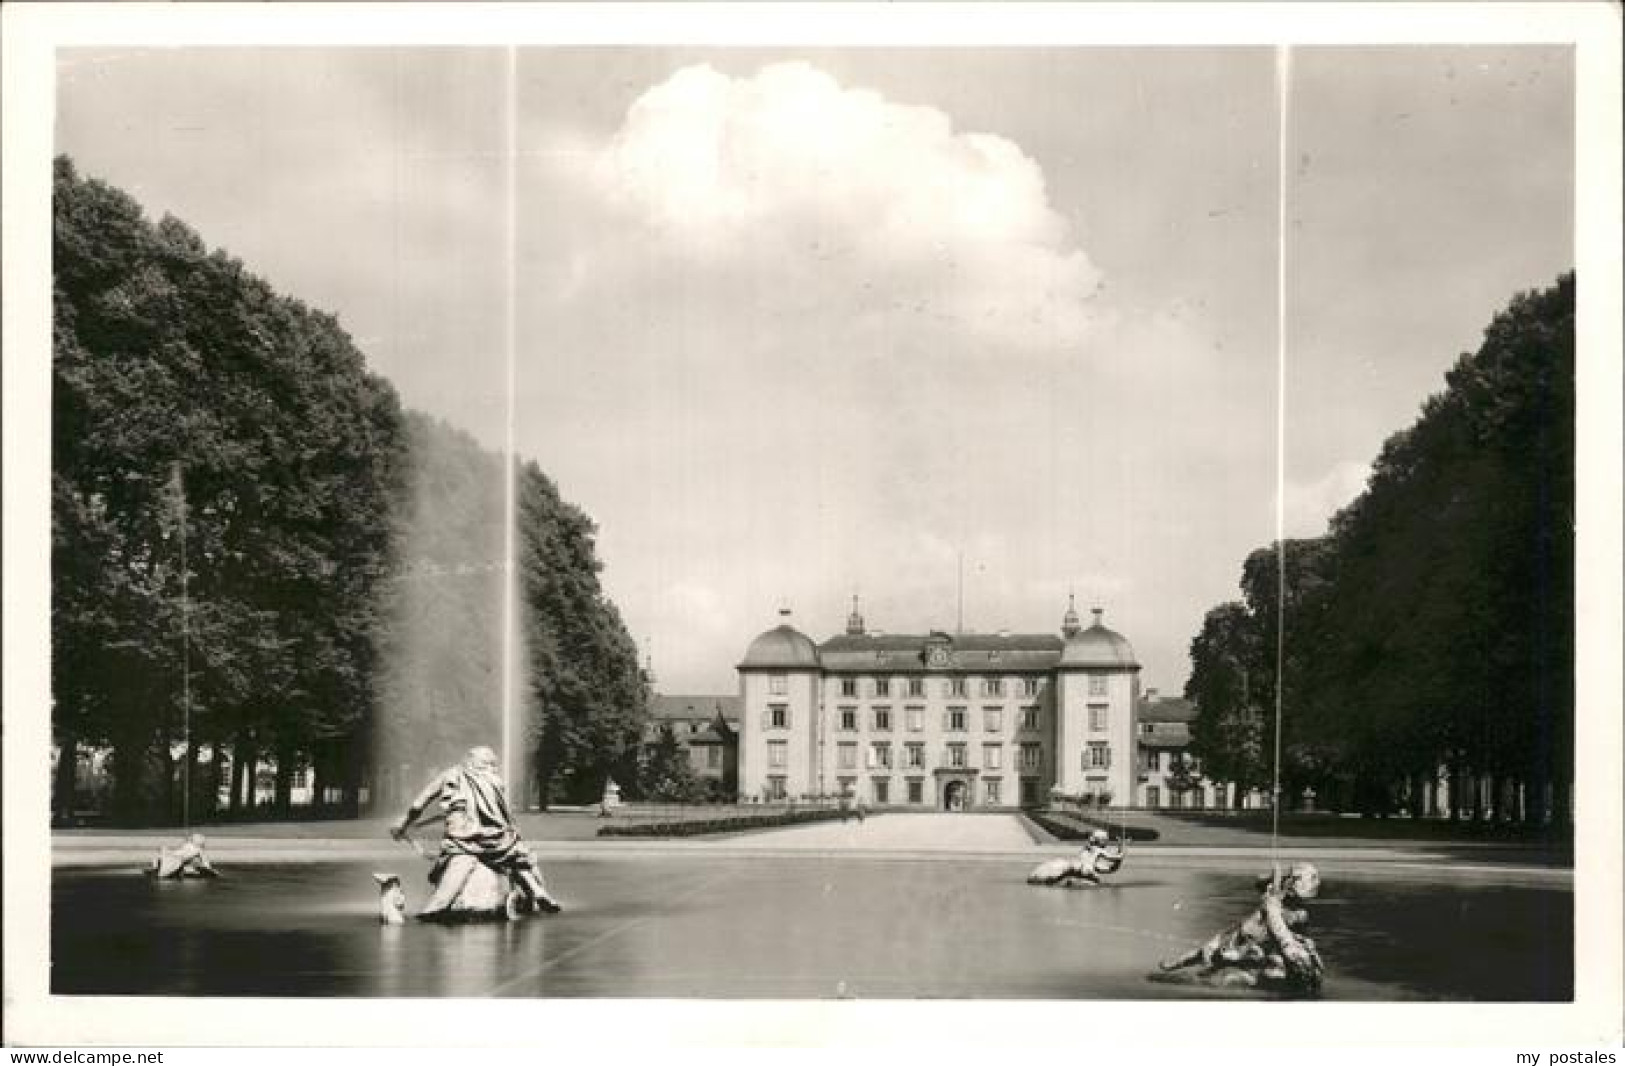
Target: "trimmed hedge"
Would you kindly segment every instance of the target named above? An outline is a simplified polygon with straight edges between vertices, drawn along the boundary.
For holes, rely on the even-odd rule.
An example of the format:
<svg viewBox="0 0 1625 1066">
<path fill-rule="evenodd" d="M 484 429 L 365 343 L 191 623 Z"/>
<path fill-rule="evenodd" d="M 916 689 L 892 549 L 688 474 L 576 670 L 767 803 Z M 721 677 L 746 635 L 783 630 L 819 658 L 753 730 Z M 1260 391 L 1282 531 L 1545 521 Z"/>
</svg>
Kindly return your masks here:
<svg viewBox="0 0 1625 1066">
<path fill-rule="evenodd" d="M 1072 812 L 1058 812 L 1035 810 L 1026 810 L 1024 814 L 1058 839 L 1066 841 L 1082 840 L 1096 829 L 1104 830 L 1114 837 L 1125 835 L 1131 841 L 1147 842 L 1157 840 L 1161 834 L 1151 828 L 1113 822 L 1108 819 Z"/>
<path fill-rule="evenodd" d="M 817 809 L 756 814 L 744 814 L 676 821 L 607 825 L 600 827 L 596 835 L 603 837 L 681 837 L 795 825 L 850 818 L 854 816 L 852 812 L 827 809 Z"/>
</svg>

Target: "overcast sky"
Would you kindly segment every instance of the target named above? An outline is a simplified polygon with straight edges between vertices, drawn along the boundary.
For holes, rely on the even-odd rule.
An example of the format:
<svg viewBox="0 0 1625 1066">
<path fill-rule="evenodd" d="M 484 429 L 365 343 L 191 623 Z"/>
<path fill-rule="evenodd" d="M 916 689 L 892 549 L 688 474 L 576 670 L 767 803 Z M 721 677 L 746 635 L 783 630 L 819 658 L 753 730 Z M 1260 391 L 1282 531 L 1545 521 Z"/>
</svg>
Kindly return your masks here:
<svg viewBox="0 0 1625 1066">
<path fill-rule="evenodd" d="M 965 628 L 1055 632 L 1071 589 L 1135 644 L 1148 686 L 1178 691 L 1204 611 L 1235 594 L 1242 559 L 1275 533 L 1276 112 L 1273 55 L 1262 49 L 749 50 L 525 48 L 518 58 L 518 443 L 599 523 L 605 585 L 668 691 L 732 692 L 734 663 L 783 602 L 817 640 L 839 630 L 855 591 L 871 625 L 895 632 L 955 627 L 957 558 L 963 553 Z M 504 440 L 505 61 L 500 50 L 256 50 L 60 52 L 57 141 L 86 174 L 123 186 L 156 217 L 171 211 L 287 293 L 335 313 L 407 404 L 443 416 L 496 447 Z M 1312 535 L 1361 489 L 1369 462 L 1516 291 L 1544 286 L 1573 263 L 1573 81 L 1566 48 L 1401 47 L 1294 51 L 1289 154 L 1288 534 Z"/>
</svg>

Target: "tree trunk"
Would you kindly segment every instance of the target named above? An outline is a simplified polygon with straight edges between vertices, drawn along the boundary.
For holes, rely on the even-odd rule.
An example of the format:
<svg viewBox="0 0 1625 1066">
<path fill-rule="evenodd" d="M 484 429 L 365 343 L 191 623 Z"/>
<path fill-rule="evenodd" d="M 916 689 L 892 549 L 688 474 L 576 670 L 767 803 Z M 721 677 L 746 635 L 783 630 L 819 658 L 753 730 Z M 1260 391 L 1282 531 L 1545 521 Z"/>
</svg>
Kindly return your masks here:
<svg viewBox="0 0 1625 1066">
<path fill-rule="evenodd" d="M 181 786 L 185 804 L 183 813 L 188 824 L 202 817 L 200 798 L 201 791 L 199 779 L 200 775 L 198 766 L 199 744 L 195 738 L 190 738 L 182 757 Z"/>
<path fill-rule="evenodd" d="M 251 735 L 246 734 L 238 738 L 235 748 L 236 753 L 233 768 L 232 813 L 237 814 L 253 811 L 254 805 L 255 781 L 257 774 L 257 751 Z"/>
<path fill-rule="evenodd" d="M 274 756 L 275 764 L 273 810 L 278 818 L 288 818 L 291 813 L 291 789 L 295 754 L 291 747 L 284 742 L 276 747 Z"/>
<path fill-rule="evenodd" d="M 225 783 L 224 772 L 226 757 L 226 746 L 217 740 L 210 743 L 211 761 L 202 805 L 203 817 L 212 817 L 218 810 L 220 792 Z"/>
<path fill-rule="evenodd" d="M 344 815 L 351 818 L 359 817 L 360 811 L 360 789 L 364 767 L 363 746 L 352 741 L 341 742 L 340 757 L 344 770 L 341 804 Z"/>
<path fill-rule="evenodd" d="M 325 747 L 318 744 L 311 753 L 309 782 L 310 786 L 311 806 L 313 810 L 326 809 L 325 793 L 328 786 L 328 765 L 330 756 Z"/>
<path fill-rule="evenodd" d="M 1491 794 L 1491 818 L 1493 823 L 1500 825 L 1510 820 L 1510 781 L 1505 773 L 1497 773 L 1492 777 Z"/>
<path fill-rule="evenodd" d="M 244 747 L 240 738 L 232 747 L 233 752 L 232 759 L 228 808 L 229 815 L 235 816 L 240 812 L 242 787 Z"/>
<path fill-rule="evenodd" d="M 117 821 L 127 823 L 140 821 L 143 805 L 143 794 L 146 777 L 146 751 L 141 741 L 127 736 L 115 741 L 113 752 L 112 814 Z"/>
<path fill-rule="evenodd" d="M 54 820 L 60 824 L 70 824 L 74 813 L 77 776 L 77 739 L 69 735 L 60 742 L 52 796 L 52 811 Z"/>
<path fill-rule="evenodd" d="M 154 739 L 153 747 L 161 774 L 161 787 L 157 798 L 162 821 L 169 825 L 179 825 L 181 809 L 177 784 L 178 776 L 178 761 L 174 758 L 169 738 L 164 730 L 159 730 Z"/>
</svg>

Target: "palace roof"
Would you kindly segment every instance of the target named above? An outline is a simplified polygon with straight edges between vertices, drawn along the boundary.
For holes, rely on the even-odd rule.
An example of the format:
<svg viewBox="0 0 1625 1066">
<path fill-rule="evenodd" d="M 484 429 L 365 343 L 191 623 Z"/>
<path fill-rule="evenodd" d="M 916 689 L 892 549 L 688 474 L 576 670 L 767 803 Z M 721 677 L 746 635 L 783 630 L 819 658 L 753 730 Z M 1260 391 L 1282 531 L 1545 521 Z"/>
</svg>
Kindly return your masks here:
<svg viewBox="0 0 1625 1066">
<path fill-rule="evenodd" d="M 1003 634 L 971 633 L 939 634 L 844 634 L 830 638 L 819 646 L 819 660 L 827 672 L 889 672 L 893 673 L 959 671 L 994 673 L 1053 669 L 1059 657 L 1063 642 L 1058 636 L 1047 634 Z M 926 650 L 935 644 L 944 647 L 950 656 L 946 664 L 930 664 Z"/>
<path fill-rule="evenodd" d="M 786 621 L 782 624 L 759 635 L 753 640 L 740 664 L 739 668 L 816 668 L 819 664 L 818 650 L 812 640 Z M 788 620 L 789 610 L 782 610 L 780 615 Z"/>
<path fill-rule="evenodd" d="M 684 720 L 712 720 L 720 714 L 725 720 L 738 721 L 741 699 L 738 695 L 671 695 L 657 693 L 650 698 L 649 715 L 651 720 L 663 721 Z"/>
</svg>

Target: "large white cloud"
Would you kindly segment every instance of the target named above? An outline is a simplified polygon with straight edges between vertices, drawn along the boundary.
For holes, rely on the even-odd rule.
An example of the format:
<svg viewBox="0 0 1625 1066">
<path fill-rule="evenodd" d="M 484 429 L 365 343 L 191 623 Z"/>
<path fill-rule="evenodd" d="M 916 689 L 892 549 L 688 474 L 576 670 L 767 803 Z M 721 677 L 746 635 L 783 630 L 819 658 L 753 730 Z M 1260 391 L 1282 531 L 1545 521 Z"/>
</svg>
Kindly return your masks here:
<svg viewBox="0 0 1625 1066">
<path fill-rule="evenodd" d="M 545 219 L 553 287 L 531 273 L 537 368 L 522 402 L 538 453 L 602 522 L 607 584 L 637 632 L 653 636 L 663 684 L 723 686 L 742 645 L 783 601 L 819 636 L 845 616 L 848 594 L 859 590 L 875 626 L 910 631 L 956 623 L 961 561 L 966 626 L 1054 629 L 1070 591 L 1143 640 L 1142 655 L 1177 686 L 1186 634 L 1234 582 L 1229 572 L 1204 583 L 1189 538 L 1212 539 L 1239 521 L 1236 503 L 1269 491 L 1268 426 L 1238 417 L 1215 433 L 1215 412 L 1269 397 L 1268 382 L 1235 366 L 1194 308 L 1163 306 L 1143 292 L 1106 293 L 1068 218 L 1052 203 L 1040 165 L 1011 139 L 957 129 L 949 115 L 843 85 L 806 63 L 783 63 L 734 78 L 705 65 L 684 68 L 639 95 L 609 136 L 554 145 Z M 1238 560 L 1273 528 L 1263 512 L 1229 552 Z M 1171 651 L 1149 637 L 1154 630 L 1178 633 Z"/>
<path fill-rule="evenodd" d="M 1088 300 L 1099 285 L 1099 273 L 1074 240 L 1067 221 L 1049 205 L 1042 170 L 1012 142 L 991 134 L 956 131 L 949 117 L 934 108 L 896 104 L 871 91 L 847 88 L 807 63 L 767 65 L 749 78 L 731 78 L 705 65 L 684 68 L 637 99 L 613 139 L 593 155 L 587 169 L 596 188 L 648 240 L 650 252 L 681 256 L 686 268 L 747 280 L 766 266 L 788 281 L 773 293 L 753 292 L 757 305 L 812 306 L 878 333 L 895 333 L 897 318 L 928 322 L 996 344 L 1001 352 L 1076 346 L 1088 326 Z"/>
</svg>

